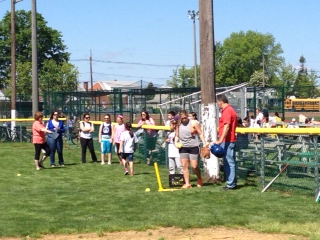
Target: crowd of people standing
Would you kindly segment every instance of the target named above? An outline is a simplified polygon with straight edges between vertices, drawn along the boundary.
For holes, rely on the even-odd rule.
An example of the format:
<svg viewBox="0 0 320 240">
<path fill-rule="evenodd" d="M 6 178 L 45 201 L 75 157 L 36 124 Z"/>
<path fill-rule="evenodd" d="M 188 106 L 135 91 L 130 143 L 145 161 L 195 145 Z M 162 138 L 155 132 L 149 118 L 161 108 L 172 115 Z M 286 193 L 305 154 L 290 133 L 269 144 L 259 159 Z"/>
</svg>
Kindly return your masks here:
<svg viewBox="0 0 320 240">
<path fill-rule="evenodd" d="M 203 133 L 196 113 L 183 110 L 178 113 L 172 111 L 167 114 L 166 126 L 169 126 L 170 130 L 166 132 L 165 140 L 168 145 L 168 155 L 169 174 L 183 174 L 184 182 L 183 188 L 189 188 L 193 186 L 190 181 L 189 166 L 197 178 L 196 187 L 202 187 L 203 183 L 199 166 L 199 148 L 201 144 L 204 148 L 209 148 L 209 143 L 205 141 Z M 98 139 L 100 146 L 100 153 L 101 165 L 111 164 L 112 145 L 114 147 L 119 163 L 123 168 L 124 175 L 134 176 L 133 158 L 138 140 L 138 132 L 142 129 L 147 137 L 146 146 L 150 154 L 155 147 L 156 141 L 157 131 L 151 127 L 149 129 L 144 126 L 154 126 L 155 122 L 147 111 L 142 111 L 137 126 L 138 131 L 134 133 L 130 122 L 124 123 L 123 116 L 118 115 L 116 119 L 116 123 L 112 124 L 110 114 L 105 114 L 102 122 L 98 128 Z M 36 170 L 40 170 L 46 157 L 50 156 L 50 167 L 55 167 L 55 152 L 58 156 L 58 162 L 61 167 L 65 166 L 63 155 L 63 144 L 62 135 L 66 130 L 63 121 L 59 119 L 59 112 L 53 110 L 50 117 L 45 126 L 43 122 L 43 116 L 41 112 L 37 112 L 34 117 L 35 120 L 32 127 L 33 135 L 33 141 L 35 148 L 35 156 L 34 158 Z M 211 144 L 215 143 L 221 145 L 225 150 L 225 155 L 223 158 L 224 170 L 226 177 L 226 185 L 223 190 L 235 189 L 236 185 L 234 151 L 236 123 L 237 119 L 234 111 L 228 103 L 228 99 L 224 96 L 218 98 L 218 105 L 221 114 L 219 124 L 218 139 Z M 94 147 L 94 141 L 93 134 L 95 131 L 95 126 L 90 120 L 90 113 L 84 113 L 79 124 L 79 134 L 81 150 L 81 163 L 86 163 L 87 149 L 89 149 L 92 163 L 97 163 L 98 159 Z M 74 123 L 67 122 L 68 126 L 74 127 Z M 43 149 L 43 155 L 40 160 L 41 149 Z"/>
<path fill-rule="evenodd" d="M 60 113 L 54 109 L 45 125 L 43 119 L 43 114 L 39 111 L 35 113 L 32 128 L 32 141 L 34 145 L 35 152 L 34 161 L 36 170 L 44 168 L 43 163 L 46 158 L 50 156 L 50 168 L 56 167 L 55 160 L 55 153 L 57 153 L 59 166 L 64 167 L 65 165 L 63 155 L 63 141 L 62 136 L 66 129 L 63 121 L 59 119 Z M 130 168 L 130 175 L 134 176 L 133 167 L 133 155 L 137 141 L 137 136 L 133 133 L 131 123 L 127 122 L 125 125 L 123 121 L 123 116 L 118 115 L 116 124 L 111 124 L 111 115 L 107 114 L 99 127 L 98 140 L 100 144 L 101 160 L 101 165 L 105 165 L 105 155 L 107 155 L 107 162 L 109 166 L 111 162 L 112 145 L 114 145 L 119 162 L 124 168 L 124 174 L 128 175 L 127 164 Z M 98 159 L 94 147 L 94 141 L 93 134 L 95 131 L 95 126 L 90 120 L 90 113 L 84 113 L 82 117 L 82 121 L 79 122 L 79 137 L 81 149 L 81 163 L 87 163 L 87 149 L 89 150 L 91 157 L 91 163 L 97 163 Z M 74 127 L 74 122 L 71 122 L 72 117 L 67 120 L 68 127 Z M 40 157 L 42 151 L 42 159 Z"/>
</svg>

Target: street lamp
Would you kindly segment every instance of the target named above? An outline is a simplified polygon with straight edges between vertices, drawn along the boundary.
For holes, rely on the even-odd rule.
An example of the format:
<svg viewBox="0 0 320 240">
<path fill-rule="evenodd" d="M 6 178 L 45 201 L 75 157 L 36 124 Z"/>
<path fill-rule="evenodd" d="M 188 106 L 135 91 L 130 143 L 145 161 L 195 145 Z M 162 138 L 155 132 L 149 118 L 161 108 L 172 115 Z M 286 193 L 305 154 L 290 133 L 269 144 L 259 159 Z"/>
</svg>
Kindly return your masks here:
<svg viewBox="0 0 320 240">
<path fill-rule="evenodd" d="M 198 18 L 199 12 L 200 11 L 188 10 L 188 15 L 187 13 L 188 18 L 190 18 L 193 22 L 193 29 L 194 45 L 194 86 L 197 87 L 197 60 L 196 43 L 196 27 L 195 20 L 197 16 Z"/>
<path fill-rule="evenodd" d="M 16 118 L 16 53 L 15 34 L 15 5 L 18 1 L 19 2 L 23 0 L 11 0 L 11 86 L 12 90 L 11 95 L 11 118 L 14 119 Z M 11 124 L 11 129 L 13 130 L 15 126 L 15 122 L 13 120 Z"/>
</svg>

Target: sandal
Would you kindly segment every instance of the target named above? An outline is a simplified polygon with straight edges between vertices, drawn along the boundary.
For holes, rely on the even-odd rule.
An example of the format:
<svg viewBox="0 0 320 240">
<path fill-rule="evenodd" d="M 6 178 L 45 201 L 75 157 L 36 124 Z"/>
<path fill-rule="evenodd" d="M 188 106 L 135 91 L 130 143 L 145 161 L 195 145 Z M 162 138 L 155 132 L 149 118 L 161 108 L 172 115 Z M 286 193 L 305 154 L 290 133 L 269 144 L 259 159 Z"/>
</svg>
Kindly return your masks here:
<svg viewBox="0 0 320 240">
<path fill-rule="evenodd" d="M 40 160 L 38 165 L 39 165 L 40 168 L 44 168 L 43 164 L 44 160 Z"/>
<path fill-rule="evenodd" d="M 187 188 L 192 188 L 192 185 L 190 184 L 185 184 L 181 187 L 182 189 Z"/>
<path fill-rule="evenodd" d="M 198 179 L 197 182 L 197 187 L 200 188 L 203 186 L 202 179 Z"/>
</svg>

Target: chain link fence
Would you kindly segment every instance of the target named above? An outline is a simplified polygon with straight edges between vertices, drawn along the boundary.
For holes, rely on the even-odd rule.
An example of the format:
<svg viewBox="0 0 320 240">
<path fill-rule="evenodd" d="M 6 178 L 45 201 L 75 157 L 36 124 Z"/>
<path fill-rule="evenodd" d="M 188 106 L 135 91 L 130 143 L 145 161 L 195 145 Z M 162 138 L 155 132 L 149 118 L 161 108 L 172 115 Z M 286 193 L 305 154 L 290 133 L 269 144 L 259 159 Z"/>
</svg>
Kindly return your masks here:
<svg viewBox="0 0 320 240">
<path fill-rule="evenodd" d="M 318 135 L 300 134 L 294 133 L 289 129 L 285 129 L 285 132 L 274 134 L 265 134 L 263 130 L 252 133 L 242 133 L 239 128 L 236 146 L 236 154 L 237 170 L 239 178 L 244 180 L 249 184 L 258 186 L 263 189 L 279 174 L 278 178 L 270 185 L 269 189 L 279 191 L 290 193 L 303 194 L 313 196 L 319 192 L 319 174 L 318 151 L 319 144 Z"/>
</svg>

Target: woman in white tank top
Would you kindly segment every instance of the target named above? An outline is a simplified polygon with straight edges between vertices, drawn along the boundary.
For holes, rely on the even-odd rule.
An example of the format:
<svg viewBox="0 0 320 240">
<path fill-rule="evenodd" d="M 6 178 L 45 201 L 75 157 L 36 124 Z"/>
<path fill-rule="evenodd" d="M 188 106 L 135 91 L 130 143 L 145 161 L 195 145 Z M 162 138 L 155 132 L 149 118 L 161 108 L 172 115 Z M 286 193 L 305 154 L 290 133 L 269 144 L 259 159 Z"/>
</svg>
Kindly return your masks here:
<svg viewBox="0 0 320 240">
<path fill-rule="evenodd" d="M 86 163 L 86 151 L 88 147 L 89 149 L 89 150 L 91 154 L 92 162 L 97 162 L 97 158 L 95 152 L 93 144 L 93 140 L 92 135 L 94 131 L 94 126 L 90 121 L 90 116 L 88 113 L 84 113 L 86 114 L 83 114 L 83 122 L 80 122 L 80 134 L 81 154 L 81 159 L 82 163 Z"/>
</svg>

